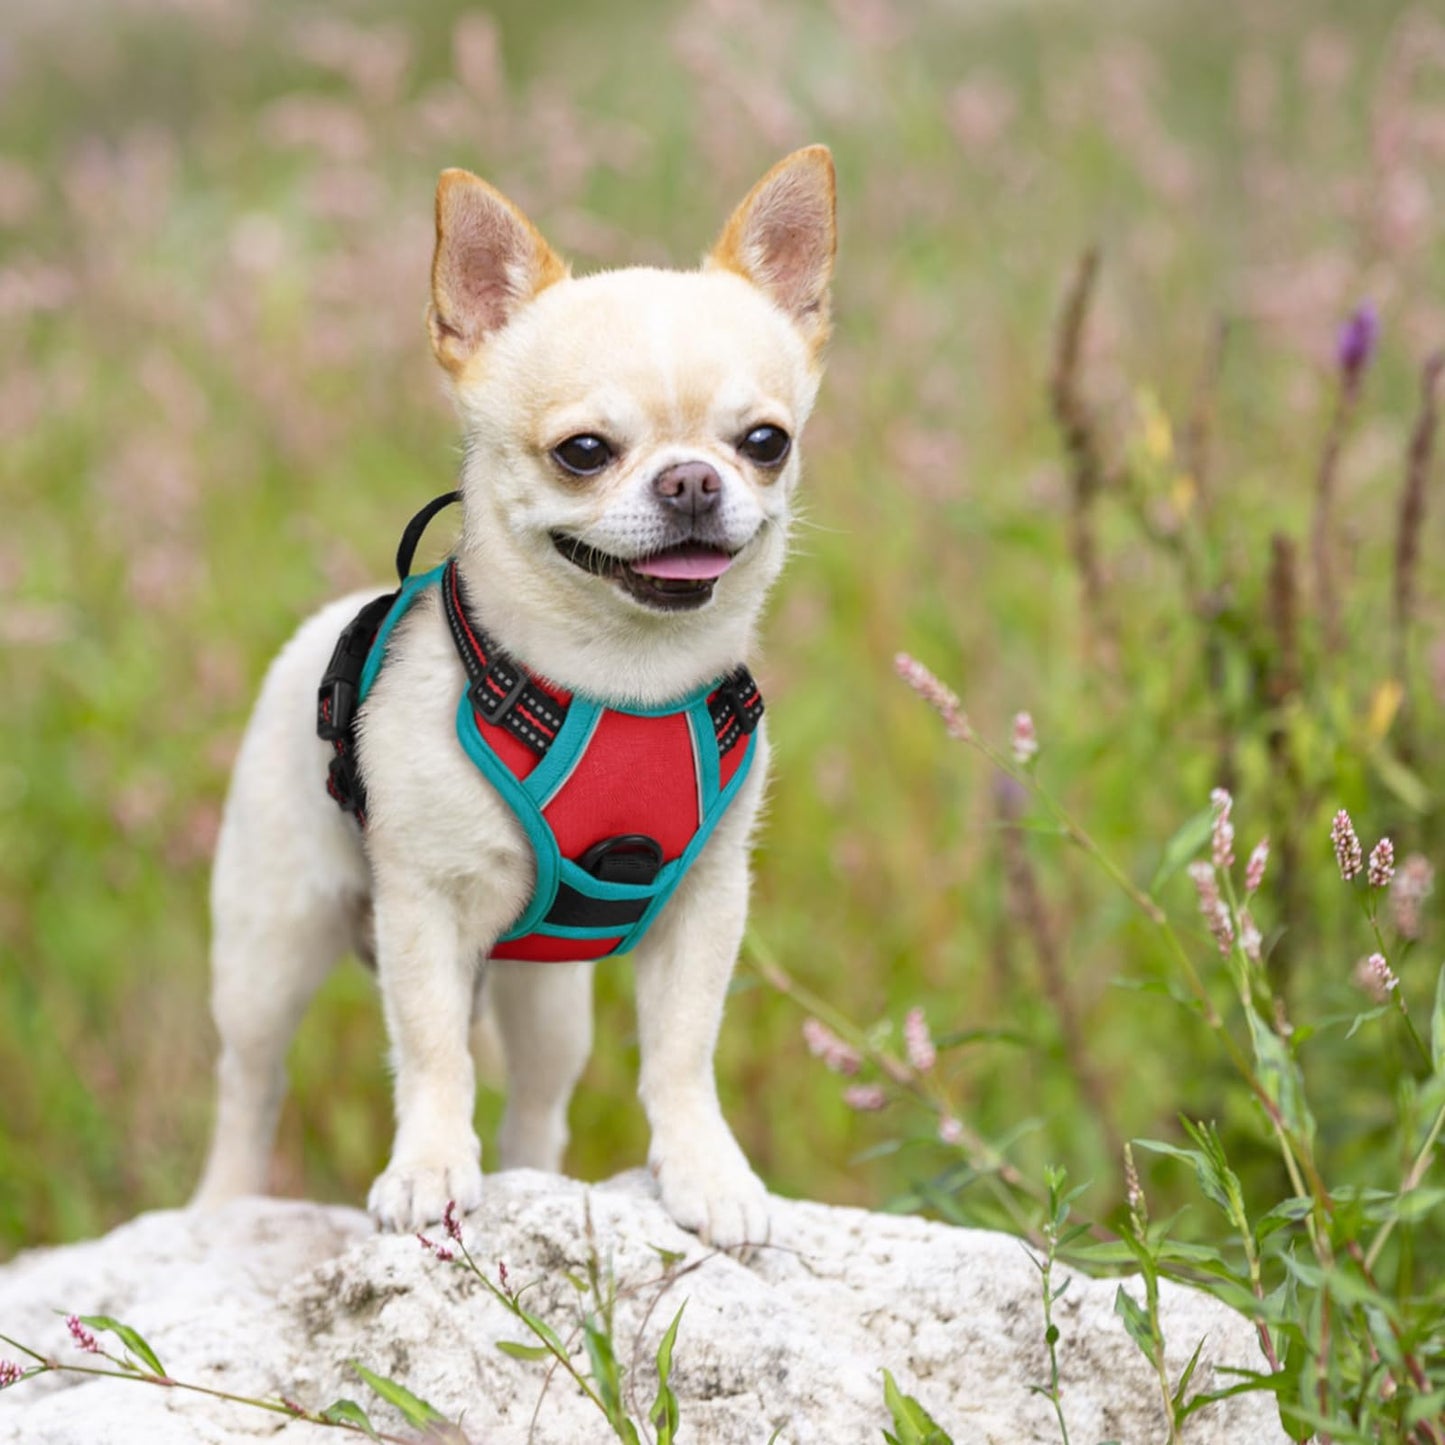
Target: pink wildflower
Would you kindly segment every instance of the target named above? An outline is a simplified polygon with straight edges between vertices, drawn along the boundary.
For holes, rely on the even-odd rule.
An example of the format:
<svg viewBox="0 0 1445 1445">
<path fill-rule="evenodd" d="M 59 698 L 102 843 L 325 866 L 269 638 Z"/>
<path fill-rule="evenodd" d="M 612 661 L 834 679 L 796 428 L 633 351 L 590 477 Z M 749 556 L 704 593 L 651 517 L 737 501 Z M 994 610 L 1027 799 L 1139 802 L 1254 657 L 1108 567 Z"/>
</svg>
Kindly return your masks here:
<svg viewBox="0 0 1445 1445">
<path fill-rule="evenodd" d="M 932 1069 L 936 1061 L 936 1049 L 931 1037 L 926 1019 L 921 1008 L 912 1008 L 906 1015 L 903 1027 L 903 1033 L 909 1062 L 916 1071 L 925 1073 Z"/>
<path fill-rule="evenodd" d="M 434 1256 L 441 1262 L 452 1262 L 455 1257 L 452 1251 L 444 1246 L 438 1244 L 419 1232 L 415 1235 L 423 1248 Z"/>
<path fill-rule="evenodd" d="M 1421 931 L 1421 908 L 1433 889 L 1434 871 L 1429 862 L 1420 854 L 1410 854 L 1403 862 L 1395 874 L 1390 886 L 1390 908 L 1395 927 L 1401 936 L 1409 940 L 1419 939 Z"/>
<path fill-rule="evenodd" d="M 508 1272 L 504 1261 L 498 1260 L 497 1265 L 497 1271 L 501 1289 L 505 1292 L 509 1290 L 508 1279 Z"/>
<path fill-rule="evenodd" d="M 1199 901 L 1200 911 L 1217 943 L 1222 954 L 1228 954 L 1234 942 L 1234 928 L 1228 907 L 1221 897 L 1214 867 L 1210 864 L 1202 861 L 1196 861 L 1189 866 L 1188 872 L 1195 885 Z"/>
<path fill-rule="evenodd" d="M 16 1383 L 23 1378 L 24 1370 L 20 1365 L 13 1361 L 6 1359 L 0 1361 L 0 1390 Z"/>
<path fill-rule="evenodd" d="M 1262 947 L 1262 936 L 1248 908 L 1242 906 L 1239 913 L 1239 936 L 1242 949 L 1246 957 L 1252 963 L 1257 964 L 1261 961 Z"/>
<path fill-rule="evenodd" d="M 1356 984 L 1379 1003 L 1385 1002 L 1398 986 L 1399 980 L 1382 954 L 1376 952 L 1361 960 L 1356 967 L 1354 977 Z"/>
<path fill-rule="evenodd" d="M 940 1119 L 937 1131 L 939 1140 L 944 1144 L 956 1145 L 962 1142 L 963 1136 L 963 1126 L 957 1118 L 951 1115 L 945 1115 Z"/>
<path fill-rule="evenodd" d="M 851 1109 L 861 1112 L 873 1112 L 883 1109 L 888 1102 L 886 1093 L 882 1087 L 877 1085 L 853 1085 L 844 1090 L 843 1101 Z"/>
<path fill-rule="evenodd" d="M 83 1325 L 78 1315 L 72 1314 L 66 1317 L 66 1325 L 74 1342 L 81 1350 L 92 1353 L 99 1353 L 99 1347 L 95 1335 Z"/>
<path fill-rule="evenodd" d="M 443 1222 L 446 1233 L 453 1241 L 460 1243 L 462 1239 L 462 1234 L 456 1201 L 448 1200 L 444 1211 Z"/>
<path fill-rule="evenodd" d="M 972 731 L 956 694 L 944 684 L 923 664 L 904 652 L 895 655 L 895 669 L 901 678 L 940 714 L 951 737 L 964 741 L 972 739 Z"/>
<path fill-rule="evenodd" d="M 1133 1156 L 1131 1144 L 1125 1142 L 1124 1150 L 1126 1202 L 1130 1216 L 1136 1232 L 1142 1234 L 1147 1223 L 1147 1205 Z"/>
<path fill-rule="evenodd" d="M 1331 838 L 1342 878 L 1348 882 L 1358 876 L 1363 868 L 1363 851 L 1348 812 L 1342 809 L 1335 814 L 1331 830 Z"/>
<path fill-rule="evenodd" d="M 1012 751 L 1015 762 L 1020 766 L 1027 766 L 1038 753 L 1039 747 L 1035 726 L 1030 713 L 1026 711 L 1021 711 L 1014 716 L 1012 728 Z"/>
<path fill-rule="evenodd" d="M 1211 802 L 1214 812 L 1212 836 L 1212 859 L 1215 869 L 1222 873 L 1227 871 L 1234 863 L 1234 829 L 1231 819 L 1233 800 L 1230 794 L 1222 788 L 1215 788 L 1211 794 Z"/>
<path fill-rule="evenodd" d="M 822 1060 L 824 1064 L 830 1071 L 845 1075 L 852 1075 L 857 1073 L 861 1063 L 860 1055 L 817 1018 L 806 1018 L 802 1027 L 805 1043 L 811 1055 Z"/>
<path fill-rule="evenodd" d="M 1389 885 L 1395 873 L 1394 850 L 1392 841 L 1386 836 L 1380 840 L 1371 851 L 1369 856 L 1367 878 L 1369 886 L 1373 888 L 1383 888 Z"/>
<path fill-rule="evenodd" d="M 1251 854 L 1246 867 L 1245 880 L 1246 893 L 1257 892 L 1262 883 L 1269 855 L 1269 841 L 1266 836 L 1258 842 Z"/>
</svg>

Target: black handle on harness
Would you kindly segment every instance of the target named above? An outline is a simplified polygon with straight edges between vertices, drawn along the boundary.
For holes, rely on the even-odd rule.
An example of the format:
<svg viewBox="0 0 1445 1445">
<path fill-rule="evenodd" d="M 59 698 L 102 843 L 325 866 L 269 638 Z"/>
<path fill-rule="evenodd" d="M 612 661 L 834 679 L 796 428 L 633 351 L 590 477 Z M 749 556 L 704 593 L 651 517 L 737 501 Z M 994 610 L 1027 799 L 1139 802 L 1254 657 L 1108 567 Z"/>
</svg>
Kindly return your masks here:
<svg viewBox="0 0 1445 1445">
<path fill-rule="evenodd" d="M 604 840 L 588 849 L 578 861 L 582 868 L 600 881 L 644 886 L 653 882 L 663 865 L 663 849 L 657 841 L 646 835 L 635 834 L 618 836 Z"/>
<path fill-rule="evenodd" d="M 404 582 L 408 579 L 416 550 L 425 531 L 431 520 L 449 505 L 460 502 L 462 495 L 460 489 L 437 497 L 424 506 L 409 522 L 403 533 L 396 556 L 396 564 L 399 580 Z"/>
</svg>

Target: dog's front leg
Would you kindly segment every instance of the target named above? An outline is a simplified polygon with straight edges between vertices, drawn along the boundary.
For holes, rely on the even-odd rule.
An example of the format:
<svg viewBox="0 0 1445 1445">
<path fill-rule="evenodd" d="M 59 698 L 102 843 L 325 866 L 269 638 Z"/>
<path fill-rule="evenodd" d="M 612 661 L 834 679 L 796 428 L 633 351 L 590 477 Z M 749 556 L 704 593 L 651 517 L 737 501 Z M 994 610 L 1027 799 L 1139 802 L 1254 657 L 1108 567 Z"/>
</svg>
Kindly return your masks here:
<svg viewBox="0 0 1445 1445">
<path fill-rule="evenodd" d="M 456 900 L 412 877 L 378 878 L 375 909 L 378 973 L 392 1053 L 397 1127 L 391 1162 L 370 1190 L 368 1209 L 384 1228 L 410 1232 L 440 1219 L 450 1199 L 465 1213 L 481 1202 L 480 1145 L 473 1126 L 475 1079 L 468 1041 L 476 968 L 482 951 L 463 932 Z"/>
<path fill-rule="evenodd" d="M 637 1009 L 641 1057 L 640 1094 L 652 1131 L 649 1160 L 666 1209 L 678 1223 L 720 1248 L 765 1242 L 769 1231 L 768 1196 L 723 1119 L 716 1091 L 713 1057 L 727 989 L 746 923 L 748 872 L 744 831 L 740 838 L 715 840 L 635 953 Z"/>
</svg>

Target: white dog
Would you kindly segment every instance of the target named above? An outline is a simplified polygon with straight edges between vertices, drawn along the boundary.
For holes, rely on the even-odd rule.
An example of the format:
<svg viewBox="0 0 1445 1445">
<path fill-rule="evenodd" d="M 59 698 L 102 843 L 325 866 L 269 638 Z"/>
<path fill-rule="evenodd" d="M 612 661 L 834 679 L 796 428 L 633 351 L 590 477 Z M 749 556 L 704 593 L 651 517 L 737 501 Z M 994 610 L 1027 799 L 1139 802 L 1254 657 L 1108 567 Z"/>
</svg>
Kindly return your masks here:
<svg viewBox="0 0 1445 1445">
<path fill-rule="evenodd" d="M 218 1117 L 198 1205 L 264 1189 L 290 1039 L 310 998 L 336 960 L 350 950 L 375 960 L 394 1059 L 397 1129 L 390 1163 L 371 1189 L 369 1208 L 383 1227 L 408 1231 L 480 1202 L 482 1187 L 469 1034 L 483 979 L 505 1050 L 510 1092 L 500 1135 L 501 1165 L 558 1169 L 567 1138 L 566 1105 L 591 1047 L 591 959 L 627 949 L 634 959 L 641 1056 L 640 1094 L 651 1126 L 650 1164 L 670 1214 L 720 1247 L 767 1238 L 768 1198 L 720 1114 L 712 1053 L 747 913 L 749 843 L 767 772 L 761 702 L 745 670 L 765 594 L 784 563 L 802 430 L 819 387 L 835 239 L 833 166 L 822 146 L 786 157 L 748 194 L 698 272 L 632 268 L 575 279 L 528 220 L 494 188 L 461 170 L 442 175 L 428 329 L 465 427 L 461 536 L 449 564 L 356 616 L 376 594 L 334 602 L 307 622 L 272 665 L 238 754 L 212 876 L 214 1012 L 220 1038 Z M 322 736 L 316 736 L 316 696 L 324 673 Z"/>
</svg>

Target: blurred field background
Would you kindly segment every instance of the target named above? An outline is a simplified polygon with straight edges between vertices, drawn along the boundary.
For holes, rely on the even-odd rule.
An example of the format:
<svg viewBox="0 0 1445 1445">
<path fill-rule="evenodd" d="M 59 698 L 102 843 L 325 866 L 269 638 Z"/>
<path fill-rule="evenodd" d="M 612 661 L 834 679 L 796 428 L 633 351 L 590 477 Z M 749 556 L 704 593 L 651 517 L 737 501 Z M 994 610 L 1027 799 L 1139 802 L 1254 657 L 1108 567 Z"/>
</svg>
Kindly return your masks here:
<svg viewBox="0 0 1445 1445">
<path fill-rule="evenodd" d="M 399 527 L 455 474 L 455 432 L 422 327 L 436 171 L 463 164 L 501 185 L 581 269 L 638 261 L 691 264 L 758 173 L 791 146 L 826 140 L 840 165 L 841 242 L 830 372 L 805 448 L 810 525 L 772 607 L 762 665 L 779 768 L 759 863 L 753 931 L 774 958 L 851 1018 L 896 1021 L 921 1004 L 940 1038 L 975 1031 L 941 1058 L 972 1124 L 1030 1171 L 1064 1162 L 1102 1215 L 1120 1198 L 1119 1140 L 1175 1136 L 1178 1112 L 1219 1120 L 1240 1171 L 1274 1187 L 1277 1164 L 1252 1107 L 1195 1022 L 1163 996 L 1159 940 L 1081 857 L 1016 815 L 1014 798 L 893 677 L 892 654 L 906 647 L 956 686 L 976 727 L 1002 740 L 1016 708 L 1034 713 L 1044 777 L 1144 887 L 1216 782 L 1235 788 L 1241 853 L 1268 830 L 1277 850 L 1260 915 L 1292 1017 L 1355 1014 L 1354 960 L 1373 946 L 1332 870 L 1328 818 L 1347 805 L 1364 835 L 1442 860 L 1445 499 L 1428 490 L 1410 617 L 1393 626 L 1398 512 L 1425 357 L 1445 343 L 1445 23 L 1435 7 L 1344 0 L 1157 3 L 707 0 L 586 7 L 239 0 L 49 0 L 0 14 L 0 657 L 0 1250 L 83 1236 L 189 1193 L 208 1129 L 214 1044 L 206 1007 L 206 875 L 229 764 L 263 667 L 302 616 L 335 592 L 387 577 Z M 950 1165 L 925 1121 L 853 1112 L 801 1042 L 799 1010 L 743 971 L 718 1056 L 724 1105 L 756 1167 L 777 1191 L 881 1207 Z M 276 1189 L 359 1203 L 391 1142 L 383 1034 L 370 979 L 354 965 L 332 978 L 299 1039 L 277 1158 Z M 1399 1176 L 1379 1134 L 1407 1063 L 1380 1064 L 1383 1021 L 1356 1035 L 1325 1027 L 1300 1048 L 1331 1160 L 1356 1178 Z M 645 1159 L 627 967 L 601 968 L 597 1052 L 574 1107 L 573 1170 L 597 1178 Z M 1379 307 L 1383 336 L 1340 453 L 1336 510 L 1342 641 L 1330 647 L 1315 606 L 1308 537 L 1321 447 L 1337 395 L 1337 327 L 1364 300 Z M 1057 320 L 1082 250 L 1097 244 L 1101 265 L 1074 378 L 1106 461 L 1086 522 L 1099 552 L 1100 596 L 1089 603 L 1076 560 L 1075 475 L 1049 410 Z M 1440 941 L 1438 892 L 1400 972 L 1411 1007 L 1427 1015 Z M 1147 1179 L 1158 1216 L 1192 1195 L 1183 1172 L 1164 1162 Z M 1185 877 L 1158 886 L 1211 957 Z M 479 1101 L 484 1137 L 496 1128 L 500 1098 Z"/>
</svg>

